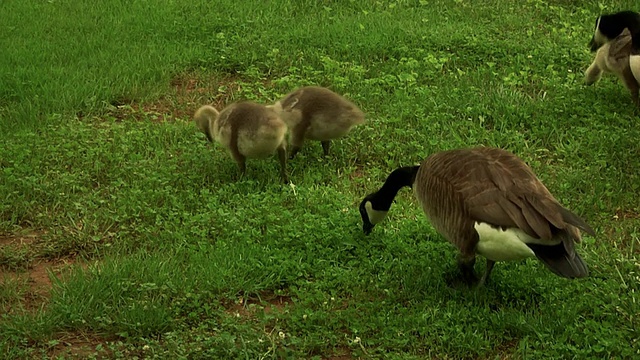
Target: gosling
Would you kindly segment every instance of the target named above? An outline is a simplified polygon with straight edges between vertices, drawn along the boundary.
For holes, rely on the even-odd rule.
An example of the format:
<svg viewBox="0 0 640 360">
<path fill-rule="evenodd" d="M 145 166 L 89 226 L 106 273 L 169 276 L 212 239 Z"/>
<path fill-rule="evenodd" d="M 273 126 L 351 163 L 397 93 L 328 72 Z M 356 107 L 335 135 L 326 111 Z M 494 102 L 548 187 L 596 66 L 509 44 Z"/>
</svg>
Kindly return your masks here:
<svg viewBox="0 0 640 360">
<path fill-rule="evenodd" d="M 274 110 L 263 105 L 248 101 L 240 101 L 226 107 L 220 112 L 210 105 L 205 105 L 199 108 L 194 115 L 196 125 L 200 131 L 204 133 L 210 142 L 216 141 L 228 150 L 231 156 L 238 164 L 241 176 L 246 173 L 246 158 L 262 158 L 272 155 L 277 152 L 280 164 L 280 174 L 285 184 L 289 182 L 286 169 L 286 140 L 287 126 Z"/>
<path fill-rule="evenodd" d="M 365 122 L 365 115 L 355 104 L 327 88 L 315 86 L 306 86 L 292 92 L 271 106 L 281 116 L 289 128 L 290 132 L 290 159 L 293 159 L 302 147 L 305 139 L 321 141 L 325 157 L 329 154 L 331 140 L 340 138 L 348 134 L 352 128 Z"/>
</svg>

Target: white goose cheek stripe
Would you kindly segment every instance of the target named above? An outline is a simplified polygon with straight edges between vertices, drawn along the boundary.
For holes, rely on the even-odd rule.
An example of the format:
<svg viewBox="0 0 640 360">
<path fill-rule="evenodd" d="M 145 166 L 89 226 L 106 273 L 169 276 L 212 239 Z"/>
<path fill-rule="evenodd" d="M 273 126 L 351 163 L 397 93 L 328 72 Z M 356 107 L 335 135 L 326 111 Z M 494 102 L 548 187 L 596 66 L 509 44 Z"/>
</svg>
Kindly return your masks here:
<svg viewBox="0 0 640 360">
<path fill-rule="evenodd" d="M 382 221 L 387 215 L 388 211 L 381 211 L 375 210 L 373 209 L 370 201 L 368 201 L 365 205 L 365 209 L 366 209 L 369 220 L 373 225 L 375 225 Z"/>
</svg>

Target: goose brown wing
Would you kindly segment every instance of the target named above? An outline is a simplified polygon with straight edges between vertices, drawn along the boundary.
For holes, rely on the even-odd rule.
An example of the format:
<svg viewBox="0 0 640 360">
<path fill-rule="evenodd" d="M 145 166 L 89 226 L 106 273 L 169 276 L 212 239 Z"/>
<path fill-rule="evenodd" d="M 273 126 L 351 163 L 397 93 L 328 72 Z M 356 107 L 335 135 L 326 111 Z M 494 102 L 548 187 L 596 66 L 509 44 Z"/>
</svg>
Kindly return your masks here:
<svg viewBox="0 0 640 360">
<path fill-rule="evenodd" d="M 551 239 L 555 233 L 553 228 L 562 229 L 567 227 L 560 211 L 561 207 L 558 203 L 525 163 L 514 155 L 504 150 L 493 148 L 476 148 L 466 152 L 464 163 L 465 172 L 463 176 L 449 179 L 455 183 L 465 202 L 466 209 L 471 217 L 477 221 L 484 222 L 501 227 L 518 227 L 532 237 L 542 239 Z"/>
<path fill-rule="evenodd" d="M 304 90 L 302 89 L 298 89 L 285 96 L 285 98 L 281 100 L 281 104 L 283 109 L 286 111 L 291 111 L 298 103 L 299 102 Z"/>
<path fill-rule="evenodd" d="M 615 67 L 617 71 L 621 71 L 628 66 L 629 57 L 632 52 L 632 37 L 630 32 L 628 28 L 625 28 L 620 35 L 619 35 L 611 41 L 609 43 L 608 59 L 611 64 Z"/>
<path fill-rule="evenodd" d="M 454 149 L 453 150 L 436 153 L 425 160 L 418 173 L 416 191 L 423 203 L 423 208 L 437 228 L 452 242 L 458 246 L 463 252 L 476 245 L 476 233 L 473 227 L 474 222 L 485 222 L 496 227 L 509 228 L 516 227 L 535 238 L 549 240 L 553 238 L 561 239 L 568 253 L 573 255 L 573 241 L 580 241 L 579 229 L 594 235 L 593 229 L 576 215 L 561 206 L 525 163 L 510 152 L 495 148 Z"/>
</svg>

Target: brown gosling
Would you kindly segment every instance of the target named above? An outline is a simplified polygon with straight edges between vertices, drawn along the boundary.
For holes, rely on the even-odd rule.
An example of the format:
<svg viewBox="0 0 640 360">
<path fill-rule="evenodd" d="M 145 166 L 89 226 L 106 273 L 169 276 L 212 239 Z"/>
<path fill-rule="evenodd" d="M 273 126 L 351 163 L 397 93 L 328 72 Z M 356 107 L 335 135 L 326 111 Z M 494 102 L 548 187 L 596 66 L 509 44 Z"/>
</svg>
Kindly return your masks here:
<svg viewBox="0 0 640 360">
<path fill-rule="evenodd" d="M 363 124 L 365 120 L 364 114 L 355 104 L 327 88 L 315 86 L 306 86 L 293 91 L 272 106 L 277 111 L 290 129 L 290 156 L 292 160 L 302 147 L 305 139 L 321 141 L 325 157 L 329 154 L 331 140 L 345 136 L 357 125 Z"/>
<path fill-rule="evenodd" d="M 286 140 L 287 126 L 274 110 L 263 105 L 248 101 L 240 101 L 226 107 L 220 112 L 210 105 L 205 105 L 199 108 L 193 116 L 198 129 L 204 133 L 210 142 L 216 141 L 228 150 L 231 156 L 238 164 L 241 175 L 246 174 L 246 158 L 262 158 L 272 155 L 277 152 L 280 163 L 282 180 L 288 184 L 288 178 L 286 168 Z"/>
<path fill-rule="evenodd" d="M 593 229 L 575 214 L 560 205 L 527 164 L 515 155 L 502 149 L 485 147 L 438 152 L 428 157 L 419 166 L 401 167 L 392 172 L 378 191 L 366 196 L 359 206 L 365 234 L 369 234 L 375 225 L 385 218 L 398 191 L 403 187 L 412 187 L 417 199 L 434 228 L 459 250 L 458 262 L 463 278 L 470 284 L 477 281 L 473 268 L 477 254 L 484 256 L 487 260 L 486 270 L 479 282 L 479 287 L 486 283 L 496 261 L 512 261 L 535 257 L 556 275 L 567 278 L 580 278 L 588 276 L 588 267 L 574 248 L 581 240 L 580 230 L 595 236 Z"/>
</svg>

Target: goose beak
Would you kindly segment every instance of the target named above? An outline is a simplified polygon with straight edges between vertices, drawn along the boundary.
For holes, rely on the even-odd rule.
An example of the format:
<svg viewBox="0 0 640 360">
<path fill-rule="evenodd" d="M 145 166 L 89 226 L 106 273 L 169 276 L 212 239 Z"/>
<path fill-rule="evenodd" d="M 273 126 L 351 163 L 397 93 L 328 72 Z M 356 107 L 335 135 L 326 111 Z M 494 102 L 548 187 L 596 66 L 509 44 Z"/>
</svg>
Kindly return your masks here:
<svg viewBox="0 0 640 360">
<path fill-rule="evenodd" d="M 366 234 L 364 235 L 368 235 L 371 233 L 374 226 L 374 225 L 367 221 L 363 223 L 363 232 Z"/>
<path fill-rule="evenodd" d="M 359 209 L 363 223 L 363 231 L 365 235 L 369 235 L 371 232 L 374 226 L 369 219 L 369 217 L 365 206 L 366 200 L 363 200 L 360 205 Z"/>
</svg>

